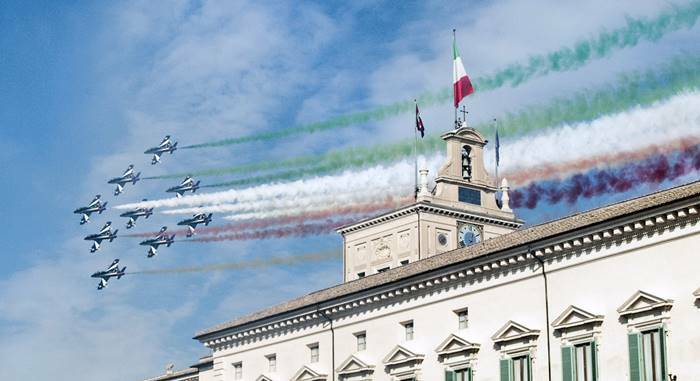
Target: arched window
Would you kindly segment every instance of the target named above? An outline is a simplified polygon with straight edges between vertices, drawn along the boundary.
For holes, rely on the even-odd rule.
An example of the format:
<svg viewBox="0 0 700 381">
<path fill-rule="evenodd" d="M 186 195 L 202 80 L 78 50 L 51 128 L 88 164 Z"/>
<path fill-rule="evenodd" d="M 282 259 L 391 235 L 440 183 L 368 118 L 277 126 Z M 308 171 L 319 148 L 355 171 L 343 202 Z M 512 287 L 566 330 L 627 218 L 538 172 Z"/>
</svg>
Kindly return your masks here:
<svg viewBox="0 0 700 381">
<path fill-rule="evenodd" d="M 471 146 L 465 145 L 462 150 L 462 174 L 463 178 L 467 180 L 471 180 L 472 176 L 472 172 L 471 155 L 470 157 L 471 151 Z"/>
</svg>

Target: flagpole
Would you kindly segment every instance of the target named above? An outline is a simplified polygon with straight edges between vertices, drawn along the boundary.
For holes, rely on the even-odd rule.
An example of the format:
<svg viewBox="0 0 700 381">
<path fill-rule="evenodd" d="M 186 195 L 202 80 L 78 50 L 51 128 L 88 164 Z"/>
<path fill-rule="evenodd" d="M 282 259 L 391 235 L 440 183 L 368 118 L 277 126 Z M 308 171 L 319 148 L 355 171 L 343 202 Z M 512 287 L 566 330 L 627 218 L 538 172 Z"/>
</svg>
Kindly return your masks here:
<svg viewBox="0 0 700 381">
<path fill-rule="evenodd" d="M 417 131 L 418 127 L 417 123 L 418 117 L 417 112 L 418 108 L 416 99 L 414 99 L 414 105 L 416 110 L 416 114 L 414 118 L 414 175 L 414 195 L 417 200 L 418 192 L 418 182 L 417 149 Z"/>
<path fill-rule="evenodd" d="M 456 43 L 456 30 L 457 29 L 453 28 L 453 55 L 452 59 L 453 63 L 453 100 L 456 99 L 455 86 L 454 82 L 457 75 L 456 68 L 454 62 L 455 57 L 454 56 L 454 51 Z M 455 129 L 457 128 L 458 112 L 458 105 L 455 105 L 454 117 L 454 121 Z"/>
<path fill-rule="evenodd" d="M 499 168 L 498 158 L 499 154 L 498 151 L 499 147 L 495 144 L 501 143 L 498 140 L 498 127 L 496 118 L 493 119 L 495 132 L 496 139 L 494 144 L 495 162 L 495 167 L 496 187 L 498 192 L 499 183 L 498 166 Z"/>
</svg>

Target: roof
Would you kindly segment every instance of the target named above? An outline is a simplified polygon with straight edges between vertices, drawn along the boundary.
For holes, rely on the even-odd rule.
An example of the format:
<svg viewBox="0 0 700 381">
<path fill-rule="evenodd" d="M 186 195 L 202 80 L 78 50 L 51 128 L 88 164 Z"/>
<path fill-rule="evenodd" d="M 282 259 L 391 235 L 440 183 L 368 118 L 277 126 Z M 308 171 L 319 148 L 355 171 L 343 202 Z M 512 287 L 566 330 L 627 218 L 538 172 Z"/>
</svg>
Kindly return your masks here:
<svg viewBox="0 0 700 381">
<path fill-rule="evenodd" d="M 202 339 L 215 333 L 312 306 L 382 286 L 445 267 L 457 264 L 502 251 L 528 245 L 534 242 L 630 215 L 684 200 L 691 199 L 700 196 L 700 180 L 692 183 L 672 188 L 636 198 L 568 216 L 560 219 L 519 230 L 470 246 L 450 251 L 414 262 L 410 264 L 311 293 L 236 319 L 197 332 L 194 339 Z"/>
<path fill-rule="evenodd" d="M 172 372 L 172 373 L 150 378 L 143 381 L 161 381 L 172 380 L 177 378 L 186 376 L 190 376 L 198 374 L 198 369 L 194 368 L 188 368 L 181 370 Z"/>
</svg>

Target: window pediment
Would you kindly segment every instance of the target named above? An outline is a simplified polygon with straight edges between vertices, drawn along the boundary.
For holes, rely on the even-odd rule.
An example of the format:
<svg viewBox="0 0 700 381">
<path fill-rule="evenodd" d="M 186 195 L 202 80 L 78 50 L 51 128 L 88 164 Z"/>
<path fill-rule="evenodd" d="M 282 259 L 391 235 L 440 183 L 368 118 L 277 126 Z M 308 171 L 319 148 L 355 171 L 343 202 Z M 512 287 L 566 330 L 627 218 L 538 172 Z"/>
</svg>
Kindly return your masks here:
<svg viewBox="0 0 700 381">
<path fill-rule="evenodd" d="M 540 330 L 533 330 L 511 320 L 509 321 L 491 337 L 495 344 L 502 343 L 529 337 L 534 337 L 539 336 Z"/>
<path fill-rule="evenodd" d="M 397 345 L 388 355 L 384 357 L 383 364 L 386 366 L 392 366 L 414 361 L 418 362 L 424 360 L 424 355 L 416 353 L 412 351 L 401 345 Z"/>
<path fill-rule="evenodd" d="M 462 352 L 479 350 L 480 344 L 471 343 L 465 339 L 458 336 L 454 334 L 450 334 L 436 349 L 435 352 L 440 356 L 446 356 Z"/>
<path fill-rule="evenodd" d="M 291 379 L 291 381 L 321 381 L 326 380 L 327 374 L 321 371 L 305 365 L 300 368 Z"/>
<path fill-rule="evenodd" d="M 622 305 L 617 310 L 620 315 L 623 316 L 659 309 L 667 308 L 672 306 L 673 300 L 669 299 L 664 299 L 646 292 L 639 290 Z"/>
<path fill-rule="evenodd" d="M 602 315 L 596 315 L 575 306 L 571 305 L 555 319 L 551 325 L 556 330 L 560 330 L 580 326 L 587 324 L 593 324 L 602 323 L 604 316 Z"/>
<path fill-rule="evenodd" d="M 695 299 L 700 299 L 700 288 L 699 288 L 695 291 L 694 291 L 693 295 L 695 296 Z"/>
<path fill-rule="evenodd" d="M 262 374 L 254 381 L 276 381 L 276 379 L 270 377 L 263 374 Z"/>
<path fill-rule="evenodd" d="M 360 355 L 355 354 L 348 357 L 335 371 L 340 375 L 344 375 L 357 373 L 364 372 L 373 372 L 375 366 L 362 358 Z"/>
</svg>

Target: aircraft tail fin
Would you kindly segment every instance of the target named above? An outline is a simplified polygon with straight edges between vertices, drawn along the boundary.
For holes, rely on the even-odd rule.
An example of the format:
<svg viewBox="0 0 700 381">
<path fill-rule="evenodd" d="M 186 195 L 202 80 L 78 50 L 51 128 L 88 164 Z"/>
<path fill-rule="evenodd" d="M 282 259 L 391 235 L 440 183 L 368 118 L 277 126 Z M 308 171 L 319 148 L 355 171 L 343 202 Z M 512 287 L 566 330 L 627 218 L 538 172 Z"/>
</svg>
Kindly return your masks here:
<svg viewBox="0 0 700 381">
<path fill-rule="evenodd" d="M 112 234 L 110 238 L 110 242 L 112 242 L 116 237 L 117 239 L 117 233 L 119 229 L 116 229 Z"/>
<path fill-rule="evenodd" d="M 126 274 L 125 273 L 125 272 L 127 268 L 125 265 L 121 270 L 120 272 L 121 274 L 117 276 L 117 279 L 119 279 Z"/>
<path fill-rule="evenodd" d="M 170 154 L 172 154 L 177 148 L 178 142 L 175 142 L 172 146 L 170 150 Z"/>
<path fill-rule="evenodd" d="M 171 236 L 169 240 L 168 239 L 167 247 L 170 247 L 173 242 L 174 242 L 175 234 L 174 234 L 172 235 Z"/>
<path fill-rule="evenodd" d="M 209 214 L 206 219 L 205 224 L 205 226 L 209 226 L 207 225 L 212 221 L 212 217 L 213 213 L 209 213 Z"/>
<path fill-rule="evenodd" d="M 99 214 L 100 214 L 104 211 L 106 210 L 106 205 L 107 207 L 108 202 L 104 202 L 101 206 L 99 210 Z"/>
<path fill-rule="evenodd" d="M 139 172 L 133 177 L 132 181 L 132 184 L 136 184 L 136 182 L 140 180 L 140 178 L 141 172 Z"/>
</svg>

